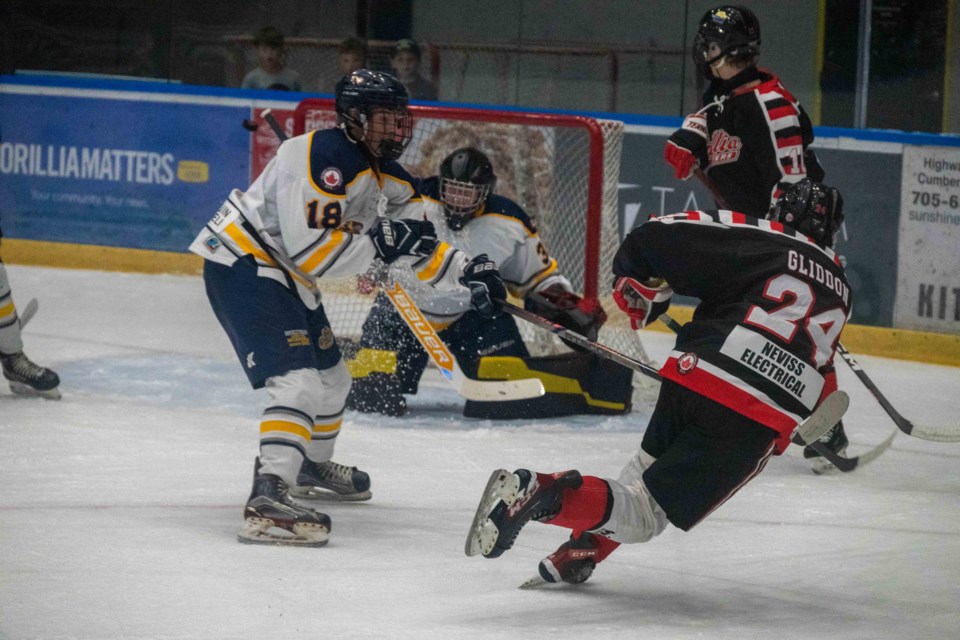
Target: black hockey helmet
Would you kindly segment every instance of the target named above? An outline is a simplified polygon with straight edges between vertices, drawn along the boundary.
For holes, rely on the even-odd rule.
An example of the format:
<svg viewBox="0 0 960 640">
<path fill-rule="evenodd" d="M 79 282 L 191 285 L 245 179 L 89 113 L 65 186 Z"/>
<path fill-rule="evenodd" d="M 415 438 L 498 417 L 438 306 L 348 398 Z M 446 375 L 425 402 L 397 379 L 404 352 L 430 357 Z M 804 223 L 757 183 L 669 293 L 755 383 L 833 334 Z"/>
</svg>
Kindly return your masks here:
<svg viewBox="0 0 960 640">
<path fill-rule="evenodd" d="M 834 247 L 837 233 L 844 220 L 843 200 L 839 190 L 805 178 L 785 190 L 771 209 L 768 218 L 789 226 L 813 239 L 818 244 L 825 247 Z"/>
<path fill-rule="evenodd" d="M 695 64 L 708 78 L 712 77 L 710 66 L 724 56 L 736 61 L 753 59 L 758 53 L 761 42 L 759 21 L 752 11 L 743 6 L 725 5 L 707 11 L 698 23 L 698 28 L 693 44 L 692 53 Z M 720 53 L 712 58 L 708 55 L 710 43 L 716 43 L 720 49 Z"/>
<path fill-rule="evenodd" d="M 440 166 L 440 198 L 444 205 L 444 210 L 448 225 L 455 230 L 461 229 L 482 205 L 489 194 L 493 192 L 497 179 L 489 158 L 481 151 L 472 147 L 463 147 L 454 151 L 443 160 Z"/>
<path fill-rule="evenodd" d="M 335 109 L 338 119 L 338 124 L 354 142 L 363 141 L 367 136 L 373 112 L 379 110 L 394 112 L 399 119 L 397 128 L 402 130 L 402 135 L 398 138 L 395 131 L 384 132 L 384 137 L 377 147 L 369 149 L 376 155 L 392 159 L 399 158 L 412 136 L 412 119 L 408 110 L 409 99 L 407 90 L 401 82 L 390 74 L 363 69 L 359 69 L 344 76 L 337 84 L 335 90 Z M 363 133 L 357 137 L 351 127 L 357 127 Z"/>
</svg>

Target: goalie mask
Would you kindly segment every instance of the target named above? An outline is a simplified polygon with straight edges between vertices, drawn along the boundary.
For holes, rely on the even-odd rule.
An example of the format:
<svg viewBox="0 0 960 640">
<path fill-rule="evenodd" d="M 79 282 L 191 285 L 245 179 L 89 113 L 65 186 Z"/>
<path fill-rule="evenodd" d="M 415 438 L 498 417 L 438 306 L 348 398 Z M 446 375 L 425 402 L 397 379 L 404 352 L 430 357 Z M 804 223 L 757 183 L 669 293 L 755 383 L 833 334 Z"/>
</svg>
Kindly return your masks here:
<svg viewBox="0 0 960 640">
<path fill-rule="evenodd" d="M 489 159 L 484 153 L 473 147 L 465 147 L 456 150 L 443 160 L 440 167 L 440 198 L 444 206 L 444 212 L 449 227 L 455 231 L 462 229 L 472 216 L 479 210 L 494 187 L 497 179 Z"/>
<path fill-rule="evenodd" d="M 335 107 L 339 126 L 353 143 L 364 143 L 375 156 L 394 160 L 400 157 L 412 136 L 412 118 L 408 109 L 408 93 L 403 84 L 391 75 L 364 69 L 360 69 L 347 74 L 337 83 L 335 91 L 336 96 Z"/>
<path fill-rule="evenodd" d="M 837 233 L 844 220 L 842 196 L 838 190 L 813 181 L 805 177 L 782 194 L 769 213 L 768 219 L 778 221 L 813 239 L 819 245 L 825 247 L 834 247 Z"/>
<path fill-rule="evenodd" d="M 745 7 L 725 5 L 707 11 L 698 24 L 698 30 L 693 43 L 692 54 L 696 66 L 708 79 L 712 79 L 711 66 L 726 56 L 731 62 L 750 61 L 759 53 L 760 37 L 760 24 L 754 13 Z M 720 53 L 710 54 L 711 43 L 718 47 Z"/>
</svg>

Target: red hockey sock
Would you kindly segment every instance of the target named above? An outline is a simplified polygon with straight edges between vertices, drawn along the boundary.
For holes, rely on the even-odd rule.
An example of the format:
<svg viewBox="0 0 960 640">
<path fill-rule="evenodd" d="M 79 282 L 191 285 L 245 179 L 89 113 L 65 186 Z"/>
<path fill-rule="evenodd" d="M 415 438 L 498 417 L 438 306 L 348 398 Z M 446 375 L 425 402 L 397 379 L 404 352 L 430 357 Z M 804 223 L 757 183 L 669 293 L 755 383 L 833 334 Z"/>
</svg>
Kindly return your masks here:
<svg viewBox="0 0 960 640">
<path fill-rule="evenodd" d="M 562 507 L 560 513 L 545 523 L 553 525 L 572 529 L 578 533 L 601 525 L 608 518 L 609 488 L 606 482 L 599 478 L 591 476 L 583 476 L 583 483 L 578 489 L 565 489 L 563 493 Z"/>
</svg>

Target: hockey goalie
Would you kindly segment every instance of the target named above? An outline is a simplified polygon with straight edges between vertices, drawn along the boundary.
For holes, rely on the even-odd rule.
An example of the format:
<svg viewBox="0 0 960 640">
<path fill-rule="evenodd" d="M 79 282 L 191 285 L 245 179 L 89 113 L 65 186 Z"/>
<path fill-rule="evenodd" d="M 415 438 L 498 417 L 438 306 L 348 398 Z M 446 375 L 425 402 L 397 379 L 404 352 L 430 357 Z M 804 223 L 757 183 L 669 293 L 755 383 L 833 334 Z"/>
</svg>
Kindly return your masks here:
<svg viewBox="0 0 960 640">
<path fill-rule="evenodd" d="M 440 293 L 424 285 L 422 273 L 440 275 L 447 261 L 444 255 L 436 255 L 431 269 L 421 269 L 420 281 L 405 274 L 397 276 L 469 377 L 508 379 L 539 377 L 547 392 L 540 398 L 492 402 L 466 401 L 464 416 L 495 419 L 565 416 L 575 414 L 618 414 L 631 410 L 632 373 L 620 365 L 576 350 L 549 356 L 531 356 L 512 317 L 501 313 L 490 319 L 470 308 L 467 290 Z M 450 251 L 461 251 L 471 256 L 487 255 L 497 266 L 510 295 L 523 300 L 527 309 L 594 340 L 607 315 L 597 301 L 580 298 L 545 247 L 533 220 L 517 203 L 495 192 L 497 178 L 488 156 L 474 146 L 455 150 L 441 162 L 439 174 L 420 182 L 426 216 Z M 355 379 L 346 405 L 354 410 L 396 416 L 406 414 L 406 395 L 415 394 L 429 357 L 384 294 L 379 293 L 363 326 L 359 352 L 351 367 Z"/>
</svg>

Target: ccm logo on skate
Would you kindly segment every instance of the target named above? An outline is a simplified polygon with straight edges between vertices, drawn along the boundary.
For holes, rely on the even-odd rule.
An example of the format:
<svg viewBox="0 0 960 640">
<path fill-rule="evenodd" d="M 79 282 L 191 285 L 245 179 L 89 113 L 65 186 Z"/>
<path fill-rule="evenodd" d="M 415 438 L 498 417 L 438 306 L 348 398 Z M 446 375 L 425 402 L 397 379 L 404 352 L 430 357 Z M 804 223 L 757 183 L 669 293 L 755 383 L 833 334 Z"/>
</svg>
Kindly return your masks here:
<svg viewBox="0 0 960 640">
<path fill-rule="evenodd" d="M 521 496 L 509 507 L 507 512 L 510 517 L 515 517 L 531 499 L 538 489 L 539 485 L 536 478 L 534 477 L 523 495 Z"/>
</svg>

